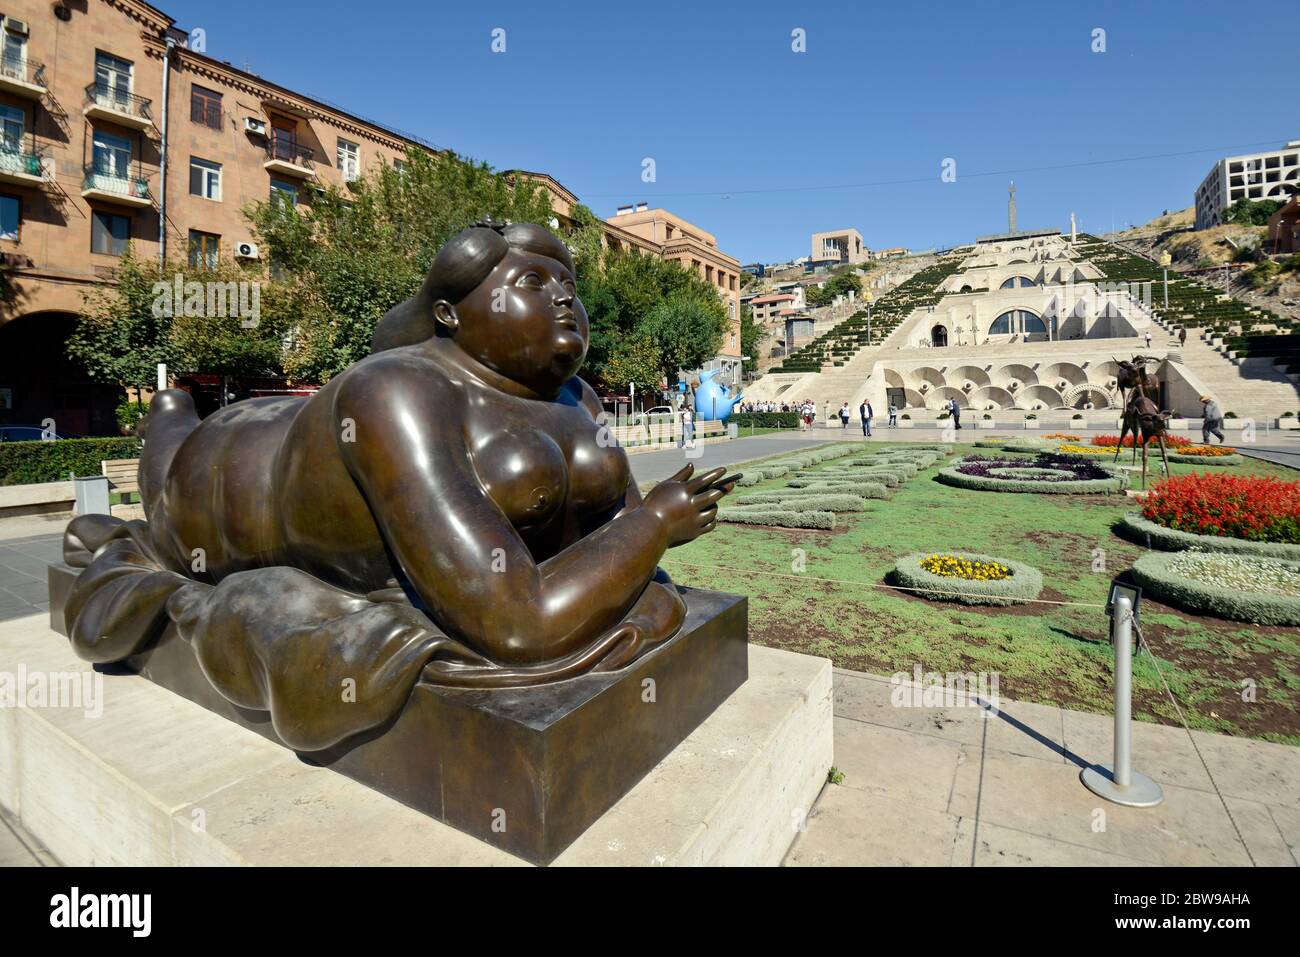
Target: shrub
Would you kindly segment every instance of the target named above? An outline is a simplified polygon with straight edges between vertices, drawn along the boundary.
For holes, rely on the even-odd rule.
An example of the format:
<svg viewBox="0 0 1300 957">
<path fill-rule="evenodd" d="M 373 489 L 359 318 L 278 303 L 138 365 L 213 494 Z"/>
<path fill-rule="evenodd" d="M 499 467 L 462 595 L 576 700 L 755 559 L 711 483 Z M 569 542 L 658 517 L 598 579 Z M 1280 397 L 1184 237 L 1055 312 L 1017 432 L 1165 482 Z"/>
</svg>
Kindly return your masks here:
<svg viewBox="0 0 1300 957">
<path fill-rule="evenodd" d="M 1223 552 L 1300 560 L 1300 545 L 1251 541 L 1245 539 L 1196 534 L 1175 530 L 1145 519 L 1139 511 L 1125 514 L 1113 529 L 1122 536 L 1148 548 L 1166 551 L 1194 550 Z"/>
<path fill-rule="evenodd" d="M 1245 460 L 1243 456 L 1236 454 L 1235 450 L 1229 449 L 1224 453 L 1220 453 L 1219 449 L 1227 447 L 1215 447 L 1213 454 L 1202 454 L 1190 449 L 1168 453 L 1168 459 L 1171 463 L 1192 464 L 1219 467 L 1241 465 Z"/>
<path fill-rule="evenodd" d="M 946 556 L 964 562 L 1001 566 L 1010 572 L 1005 578 L 977 580 L 938 574 L 924 568 L 923 563 L 935 557 L 932 553 L 918 553 L 899 558 L 890 577 L 893 584 L 918 590 L 926 598 L 969 604 L 1009 605 L 1021 600 L 1036 598 L 1041 591 L 1043 584 L 1041 573 L 1027 564 L 983 554 L 958 552 Z"/>
<path fill-rule="evenodd" d="M 1192 534 L 1245 539 L 1249 541 L 1300 544 L 1300 482 L 1286 482 L 1270 477 L 1212 475 L 1206 472 L 1191 475 L 1170 477 L 1155 484 L 1143 504 L 1142 517 L 1167 528 Z"/>
<path fill-rule="evenodd" d="M 117 438 L 62 439 L 51 441 L 24 441 L 0 443 L 0 485 L 13 485 L 67 480 L 70 472 L 80 476 L 101 475 L 101 461 L 108 459 L 126 459 L 139 457 L 142 441 L 132 437 Z"/>
<path fill-rule="evenodd" d="M 1138 559 L 1132 570 L 1133 578 L 1144 590 L 1158 599 L 1188 610 L 1236 620 L 1273 625 L 1300 625 L 1300 561 L 1215 552 L 1181 551 L 1173 553 L 1150 552 Z"/>
<path fill-rule="evenodd" d="M 753 413 L 737 413 L 731 416 L 727 421 L 737 423 L 740 427 L 771 428 L 793 429 L 798 427 L 798 413 L 792 412 L 755 412 Z"/>
<path fill-rule="evenodd" d="M 830 530 L 834 528 L 836 523 L 835 513 L 823 511 L 795 511 L 773 506 L 733 506 L 720 509 L 718 515 L 719 522 L 783 527 Z"/>
<path fill-rule="evenodd" d="M 133 433 L 140 421 L 148 413 L 148 407 L 128 398 L 124 398 L 116 407 L 115 412 L 116 420 L 120 428 L 126 433 Z"/>
</svg>

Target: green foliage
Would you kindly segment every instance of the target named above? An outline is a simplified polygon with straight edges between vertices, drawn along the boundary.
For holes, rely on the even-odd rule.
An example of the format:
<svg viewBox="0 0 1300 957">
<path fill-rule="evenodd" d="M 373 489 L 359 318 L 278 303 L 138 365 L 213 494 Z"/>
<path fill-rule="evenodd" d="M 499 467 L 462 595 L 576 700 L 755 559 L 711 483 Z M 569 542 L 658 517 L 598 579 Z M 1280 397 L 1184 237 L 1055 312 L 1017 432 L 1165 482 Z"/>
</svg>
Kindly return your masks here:
<svg viewBox="0 0 1300 957">
<path fill-rule="evenodd" d="M 642 334 L 629 337 L 617 342 L 605 365 L 605 381 L 611 385 L 623 386 L 634 382 L 638 391 L 644 394 L 657 387 L 663 376 L 661 367 L 662 353 L 648 335 Z"/>
<path fill-rule="evenodd" d="M 828 511 L 795 511 L 783 506 L 725 506 L 719 510 L 718 521 L 726 523 L 731 523 L 796 528 L 829 530 L 836 527 L 836 514 Z"/>
<path fill-rule="evenodd" d="M 831 304 L 837 296 L 846 295 L 850 290 L 860 295 L 862 291 L 862 279 L 848 268 L 832 276 L 822 287 L 810 286 L 806 291 L 806 298 L 811 306 L 822 306 Z"/>
<path fill-rule="evenodd" d="M 166 363 L 172 372 L 229 375 L 278 375 L 284 366 L 284 313 L 294 308 L 282 298 L 287 290 L 266 285 L 259 273 L 222 259 L 214 268 L 199 268 L 180 262 L 140 261 L 128 249 L 117 269 L 117 283 L 96 288 L 86 295 L 86 305 L 68 342 L 68 355 L 84 364 L 92 378 L 102 382 L 141 388 L 155 384 L 157 363 Z M 241 313 L 256 303 L 259 317 Z M 179 276 L 181 296 L 175 295 Z"/>
<path fill-rule="evenodd" d="M 287 291 L 279 318 L 286 323 L 294 346 L 285 361 L 285 371 L 294 378 L 323 382 L 369 353 L 374 326 L 386 311 L 415 293 L 439 248 L 455 233 L 483 217 L 547 224 L 553 213 L 543 189 L 522 182 L 512 185 L 485 165 L 450 154 L 432 155 L 412 148 L 402 171 L 385 165 L 346 186 L 346 193 L 336 187 L 317 193 L 308 205 L 297 206 L 276 200 L 254 203 L 245 211 L 270 258 L 273 275 Z"/>
<path fill-rule="evenodd" d="M 940 469 L 937 477 L 939 482 L 960 488 L 982 491 L 1021 493 L 1038 493 L 1060 495 L 1089 494 L 1112 494 L 1123 491 L 1125 480 L 1119 473 L 1107 479 L 1092 479 L 1071 481 L 1022 479 L 999 479 L 961 473 L 955 468 Z"/>
<path fill-rule="evenodd" d="M 1283 542 L 1264 542 L 1232 537 L 1196 534 L 1172 529 L 1146 519 L 1138 512 L 1125 514 L 1115 527 L 1115 531 L 1132 541 L 1149 548 L 1165 551 L 1175 551 L 1192 549 L 1269 557 L 1293 560 L 1300 560 L 1300 546 Z"/>
<path fill-rule="evenodd" d="M 1283 201 L 1269 200 L 1252 200 L 1244 198 L 1236 201 L 1224 212 L 1223 219 L 1224 224 L 1248 225 L 1259 226 L 1266 225 L 1269 217 L 1283 205 Z"/>
<path fill-rule="evenodd" d="M 134 432 L 139 422 L 147 412 L 147 407 L 138 401 L 125 396 L 115 409 L 115 417 L 120 427 L 127 432 Z"/>
<path fill-rule="evenodd" d="M 728 421 L 737 423 L 742 429 L 750 427 L 761 428 L 796 428 L 798 424 L 798 414 L 794 412 L 756 412 L 752 413 L 738 413 L 732 416 Z"/>
<path fill-rule="evenodd" d="M 51 441 L 25 441 L 0 443 L 0 486 L 50 482 L 67 480 L 70 473 L 80 476 L 101 475 L 101 461 L 108 459 L 125 459 L 139 457 L 142 441 L 135 438 L 91 438 L 86 439 L 63 439 Z"/>
<path fill-rule="evenodd" d="M 153 315 L 154 285 L 164 275 L 157 263 L 137 259 L 130 244 L 116 269 L 116 285 L 95 285 L 85 297 L 85 306 L 67 343 L 68 356 L 82 363 L 93 380 L 105 383 L 141 387 L 156 382 L 156 364 L 170 361 L 172 356 L 169 339 L 170 319 Z"/>
<path fill-rule="evenodd" d="M 745 371 L 754 371 L 759 354 L 763 332 L 762 328 L 754 321 L 752 309 L 748 304 L 743 304 L 741 308 L 740 341 L 740 354 L 744 357 L 755 359 L 754 363 L 744 362 Z"/>
</svg>

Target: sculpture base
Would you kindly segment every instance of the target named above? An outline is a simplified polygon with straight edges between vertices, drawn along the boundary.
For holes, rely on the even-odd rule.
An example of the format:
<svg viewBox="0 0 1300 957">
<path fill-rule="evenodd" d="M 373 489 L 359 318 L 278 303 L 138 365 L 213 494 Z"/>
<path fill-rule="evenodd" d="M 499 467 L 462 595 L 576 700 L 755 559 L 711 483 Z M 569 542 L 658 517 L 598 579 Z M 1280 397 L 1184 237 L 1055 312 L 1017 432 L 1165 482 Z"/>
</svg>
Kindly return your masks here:
<svg viewBox="0 0 1300 957">
<path fill-rule="evenodd" d="M 387 725 L 330 751 L 301 755 L 305 762 L 324 765 L 502 850 L 535 863 L 549 863 L 666 756 L 744 682 L 747 676 L 747 603 L 744 597 L 693 589 L 681 589 L 689 610 L 680 634 L 618 673 L 589 675 L 528 689 L 472 690 L 417 684 L 401 714 Z M 123 663 L 126 669 L 280 744 L 266 712 L 238 708 L 220 695 L 202 673 L 190 647 L 169 626 L 154 645 Z M 77 570 L 57 565 L 50 567 L 51 628 L 63 629 L 63 605 Z"/>
</svg>

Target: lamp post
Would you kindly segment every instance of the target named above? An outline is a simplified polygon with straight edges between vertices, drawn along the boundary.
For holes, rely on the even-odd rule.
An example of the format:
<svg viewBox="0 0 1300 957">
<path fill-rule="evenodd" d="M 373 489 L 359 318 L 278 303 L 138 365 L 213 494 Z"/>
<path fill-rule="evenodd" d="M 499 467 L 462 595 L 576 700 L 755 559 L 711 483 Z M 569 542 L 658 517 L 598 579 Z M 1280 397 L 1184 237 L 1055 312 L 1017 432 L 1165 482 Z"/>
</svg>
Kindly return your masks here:
<svg viewBox="0 0 1300 957">
<path fill-rule="evenodd" d="M 1168 269 L 1172 259 L 1170 254 L 1167 250 L 1161 253 L 1160 264 L 1163 269 L 1163 297 L 1164 309 L 1167 311 L 1169 307 L 1168 298 Z"/>
</svg>

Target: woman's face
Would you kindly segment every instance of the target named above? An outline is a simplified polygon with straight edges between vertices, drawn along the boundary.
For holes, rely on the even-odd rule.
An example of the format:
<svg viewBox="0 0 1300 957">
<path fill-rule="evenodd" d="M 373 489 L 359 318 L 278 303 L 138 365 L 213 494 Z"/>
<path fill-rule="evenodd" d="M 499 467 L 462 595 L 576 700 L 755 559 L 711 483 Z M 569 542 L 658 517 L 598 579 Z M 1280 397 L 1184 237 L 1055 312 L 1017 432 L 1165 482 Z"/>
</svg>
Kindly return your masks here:
<svg viewBox="0 0 1300 957">
<path fill-rule="evenodd" d="M 541 255 L 512 249 L 481 284 L 454 308 L 459 321 L 453 337 L 458 346 L 476 360 L 512 380 L 540 391 L 553 391 L 573 376 L 583 362 L 588 346 L 589 325 L 587 314 L 576 294 L 575 277 L 563 263 Z"/>
</svg>

